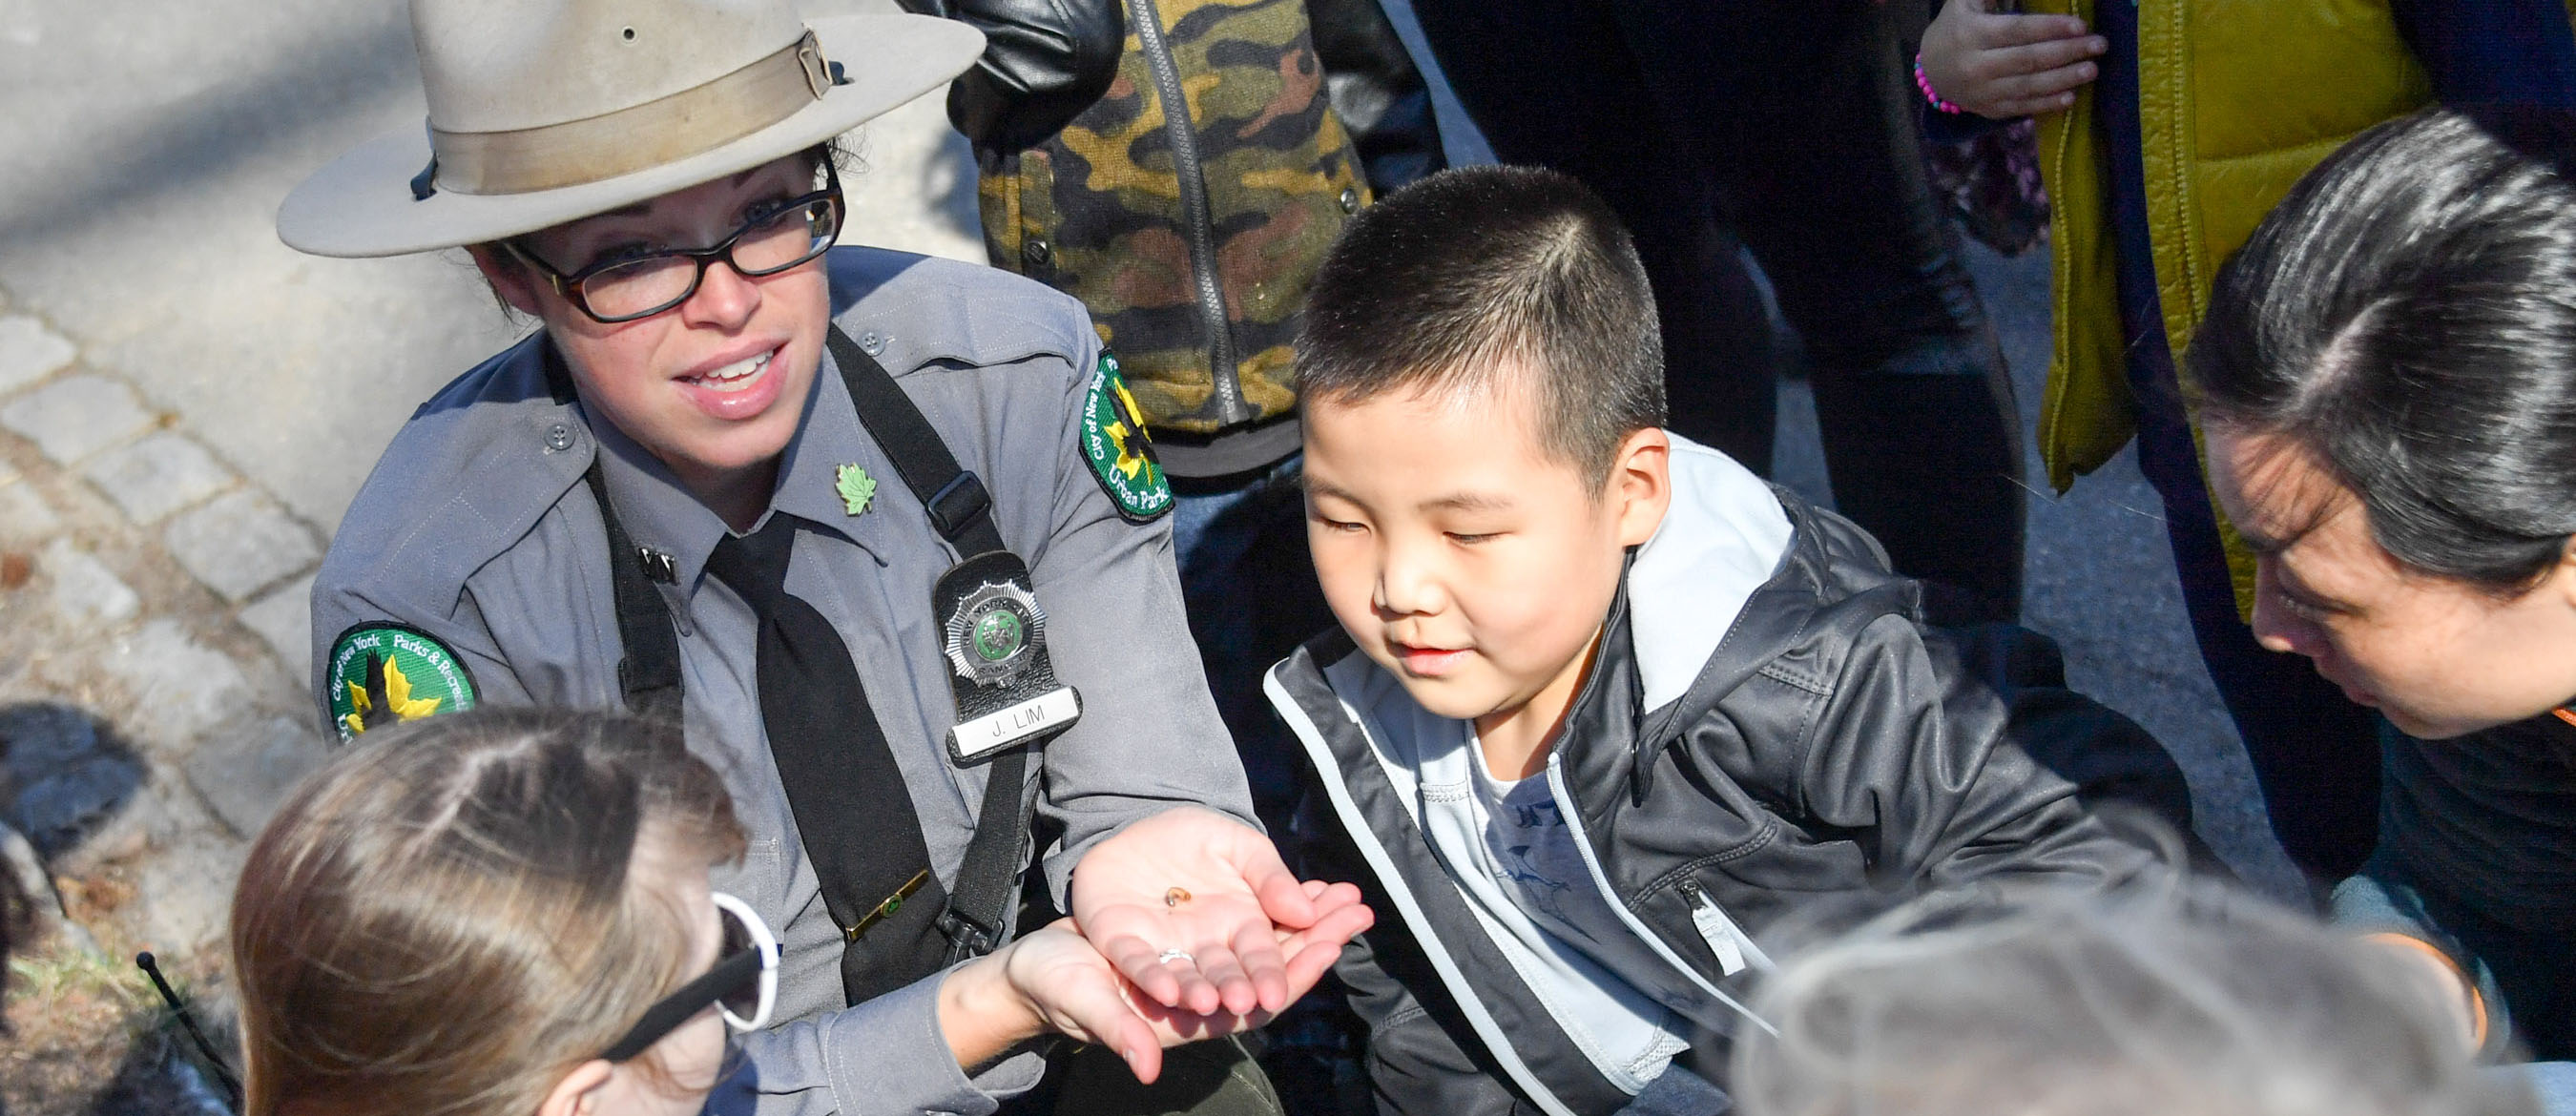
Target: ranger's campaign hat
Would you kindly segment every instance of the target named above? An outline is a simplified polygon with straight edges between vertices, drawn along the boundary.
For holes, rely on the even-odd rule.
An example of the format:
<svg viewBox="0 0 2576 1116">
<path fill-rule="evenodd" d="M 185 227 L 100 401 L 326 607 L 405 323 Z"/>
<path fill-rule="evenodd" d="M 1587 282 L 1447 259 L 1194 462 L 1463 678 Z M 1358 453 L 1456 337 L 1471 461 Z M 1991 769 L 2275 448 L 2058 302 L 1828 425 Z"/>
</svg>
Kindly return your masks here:
<svg viewBox="0 0 2576 1116">
<path fill-rule="evenodd" d="M 387 256 L 498 240 L 612 210 L 726 176 L 814 146 L 940 86 L 973 64 L 985 45 L 979 31 L 952 20 L 892 13 L 803 20 L 788 0 L 413 0 L 411 14 L 428 106 L 427 127 L 411 126 L 363 145 L 314 173 L 286 198 L 276 218 L 280 239 L 298 250 L 326 256 Z"/>
</svg>

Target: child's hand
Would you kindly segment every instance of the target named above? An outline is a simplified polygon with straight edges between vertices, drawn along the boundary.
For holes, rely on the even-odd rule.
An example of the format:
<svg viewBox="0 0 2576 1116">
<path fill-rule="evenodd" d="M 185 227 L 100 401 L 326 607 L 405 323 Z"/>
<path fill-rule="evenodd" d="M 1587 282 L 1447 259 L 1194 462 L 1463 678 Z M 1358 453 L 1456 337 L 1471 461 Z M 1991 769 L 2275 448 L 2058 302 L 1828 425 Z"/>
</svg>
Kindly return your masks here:
<svg viewBox="0 0 2576 1116">
<path fill-rule="evenodd" d="M 2072 16 L 1998 13 L 1991 10 L 1996 0 L 1949 0 L 1923 36 L 1920 58 L 1924 78 L 1940 97 L 1976 115 L 2000 119 L 2064 110 L 2074 104 L 2073 90 L 2098 76 L 2092 59 L 2108 49 L 2104 37 L 2088 34 L 2084 22 Z"/>
</svg>

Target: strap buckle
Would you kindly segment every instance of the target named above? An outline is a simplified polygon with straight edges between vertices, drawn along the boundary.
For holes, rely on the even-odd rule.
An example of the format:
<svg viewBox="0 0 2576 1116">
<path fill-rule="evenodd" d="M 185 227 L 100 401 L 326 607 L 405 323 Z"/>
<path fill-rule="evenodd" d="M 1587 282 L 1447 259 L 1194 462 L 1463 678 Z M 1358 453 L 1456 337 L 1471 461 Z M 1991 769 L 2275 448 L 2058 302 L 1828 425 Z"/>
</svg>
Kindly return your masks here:
<svg viewBox="0 0 2576 1116">
<path fill-rule="evenodd" d="M 979 516 L 987 514 L 992 505 L 988 491 L 974 472 L 961 470 L 956 476 L 934 493 L 926 503 L 927 516 L 941 536 L 953 542 Z"/>
<path fill-rule="evenodd" d="M 951 906 L 943 911 L 935 921 L 935 925 L 950 941 L 949 959 L 952 963 L 990 953 L 999 943 L 1000 927 L 987 927 Z"/>
</svg>

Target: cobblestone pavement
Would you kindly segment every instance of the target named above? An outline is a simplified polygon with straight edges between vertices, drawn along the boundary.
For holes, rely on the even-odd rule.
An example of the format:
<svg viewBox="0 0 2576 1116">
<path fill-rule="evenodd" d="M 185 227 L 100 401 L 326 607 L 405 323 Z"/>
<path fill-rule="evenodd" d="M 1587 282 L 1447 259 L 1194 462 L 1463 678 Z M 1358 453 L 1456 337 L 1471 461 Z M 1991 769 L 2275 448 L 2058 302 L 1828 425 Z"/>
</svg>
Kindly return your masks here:
<svg viewBox="0 0 2576 1116">
<path fill-rule="evenodd" d="M 182 428 L 177 415 L 149 406 L 126 381 L 87 362 L 77 344 L 22 310 L 0 318 L 0 534 L 0 818 L 26 835 L 72 906 L 105 941 L 187 957 L 219 939 L 226 899 L 246 840 L 264 823 L 281 791 L 324 755 L 301 684 L 306 590 L 322 537 Z"/>
<path fill-rule="evenodd" d="M 418 121 L 417 82 L 399 4 L 306 0 L 173 6 L 159 0 L 96 0 L 75 10 L 34 0 L 0 0 L 0 352 L 0 822 L 27 835 L 12 862 L 108 947 L 211 958 L 243 848 L 288 785 L 326 755 L 307 693 L 309 580 L 328 536 L 378 452 L 415 403 L 514 334 L 458 252 L 378 262 L 311 260 L 277 245 L 269 224 L 279 197 L 328 156 L 376 132 Z M 2190 769 L 2205 836 L 2259 884 L 2285 894 L 2293 883 L 2265 829 L 2242 756 L 2187 640 L 2152 495 L 2122 461 L 2061 499 L 2034 499 L 2028 620 L 2066 644 L 2074 682 L 2155 729 Z M 868 171 L 852 179 L 854 235 L 868 242 L 976 260 L 972 167 L 932 95 L 870 126 L 861 142 Z M 2047 349 L 2044 257 L 1974 261 L 2031 409 Z M 1784 391 L 1783 478 L 1822 495 L 1810 404 L 1796 384 Z M 1460 154 L 1481 157 L 1481 142 L 1459 135 Z"/>
</svg>

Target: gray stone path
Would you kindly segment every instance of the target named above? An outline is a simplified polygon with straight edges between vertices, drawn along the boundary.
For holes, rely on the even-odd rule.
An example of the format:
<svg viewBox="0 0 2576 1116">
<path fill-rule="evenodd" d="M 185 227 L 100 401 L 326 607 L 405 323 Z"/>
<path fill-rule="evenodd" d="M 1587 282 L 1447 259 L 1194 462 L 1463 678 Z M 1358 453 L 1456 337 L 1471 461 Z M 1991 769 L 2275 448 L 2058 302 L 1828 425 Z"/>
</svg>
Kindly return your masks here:
<svg viewBox="0 0 2576 1116">
<path fill-rule="evenodd" d="M 125 381 L 89 368 L 78 345 L 31 314 L 0 315 L 0 373 L 36 352 L 49 367 L 0 394 L 0 594 L 0 798 L 0 822 L 25 831 L 57 877 L 132 900 L 100 905 L 115 944 L 186 955 L 216 940 L 243 843 L 264 822 L 280 788 L 321 760 L 318 734 L 286 713 L 303 707 L 300 672 L 254 633 L 230 623 L 230 606 L 267 589 L 280 599 L 320 552 L 313 529 L 282 514 L 240 514 L 266 500 L 198 441 L 172 429 L 176 416 L 150 408 Z"/>
</svg>

